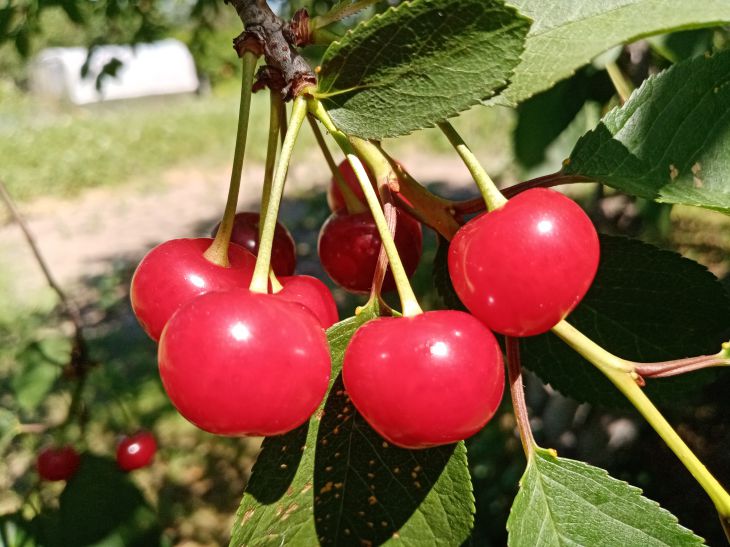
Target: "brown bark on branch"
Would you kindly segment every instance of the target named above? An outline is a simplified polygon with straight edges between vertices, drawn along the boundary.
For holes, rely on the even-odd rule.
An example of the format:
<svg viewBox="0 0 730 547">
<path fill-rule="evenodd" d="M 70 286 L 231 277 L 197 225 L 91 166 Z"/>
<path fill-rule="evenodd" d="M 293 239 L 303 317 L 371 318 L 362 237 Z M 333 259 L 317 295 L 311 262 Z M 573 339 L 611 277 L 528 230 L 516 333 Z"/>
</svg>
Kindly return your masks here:
<svg viewBox="0 0 730 547">
<path fill-rule="evenodd" d="M 265 0 L 227 0 L 235 8 L 245 27 L 246 31 L 233 42 L 240 56 L 244 50 L 249 49 L 264 55 L 267 65 L 281 72 L 284 81 L 284 85 L 281 91 L 284 99 L 288 100 L 298 95 L 307 86 L 316 84 L 316 77 L 313 70 L 295 48 L 297 37 L 289 24 L 274 14 Z M 258 48 L 254 45 L 254 41 L 258 44 Z"/>
</svg>

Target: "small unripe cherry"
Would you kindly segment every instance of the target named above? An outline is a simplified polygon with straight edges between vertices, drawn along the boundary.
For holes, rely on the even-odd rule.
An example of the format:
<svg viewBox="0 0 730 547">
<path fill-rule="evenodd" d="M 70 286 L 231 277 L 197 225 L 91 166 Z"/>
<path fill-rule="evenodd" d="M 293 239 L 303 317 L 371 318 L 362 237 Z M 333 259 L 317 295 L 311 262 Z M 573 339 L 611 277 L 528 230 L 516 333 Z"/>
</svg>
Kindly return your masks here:
<svg viewBox="0 0 730 547">
<path fill-rule="evenodd" d="M 277 221 L 275 228 L 270 264 L 277 276 L 289 276 L 293 274 L 296 266 L 296 249 L 294 240 L 291 234 L 285 226 Z M 231 242 L 243 247 L 255 256 L 257 255 L 259 246 L 259 212 L 240 212 L 235 215 L 231 237 Z M 220 222 L 213 228 L 211 236 L 215 238 Z"/>
<path fill-rule="evenodd" d="M 204 253 L 214 240 L 207 238 L 177 239 L 162 243 L 147 253 L 138 266 L 133 276 L 130 291 L 130 297 L 133 310 L 142 327 L 152 339 L 158 340 L 166 323 L 178 308 L 200 294 L 208 292 L 248 287 L 255 267 L 255 257 L 245 249 L 235 244 L 230 244 L 228 252 L 230 267 L 219 266 L 206 259 Z"/>
<path fill-rule="evenodd" d="M 41 450 L 37 458 L 36 467 L 40 477 L 45 480 L 52 481 L 68 480 L 75 474 L 79 467 L 80 463 L 80 457 L 78 453 L 72 446 L 67 445 L 58 447 L 47 447 Z"/>
<path fill-rule="evenodd" d="M 448 310 L 427 312 L 411 317 L 385 317 L 369 321 L 357 330 L 345 352 L 342 372 L 345 389 L 357 410 L 374 429 L 388 441 L 403 448 L 416 449 L 452 443 L 473 436 L 492 418 L 500 403 L 504 388 L 504 375 L 502 354 L 494 336 L 481 322 L 467 313 Z"/>
<path fill-rule="evenodd" d="M 117 447 L 116 454 L 116 460 L 119 467 L 125 471 L 130 471 L 148 466 L 153 460 L 157 450 L 157 444 L 154 435 L 148 431 L 142 431 L 130 436 L 126 436 L 122 438 Z"/>
<path fill-rule="evenodd" d="M 585 212 L 569 198 L 553 190 L 536 188 L 518 194 L 500 208 L 472 219 L 457 232 L 450 245 L 448 260 L 449 272 L 455 291 L 468 310 L 495 332 L 517 337 L 536 335 L 546 332 L 567 316 L 581 300 L 589 288 L 596 274 L 600 252 L 596 230 Z"/>
<path fill-rule="evenodd" d="M 258 294 L 245 289 L 236 289 L 226 292 L 207 293 L 192 300 L 175 313 L 166 326 L 160 341 L 158 355 L 159 370 L 163 385 L 172 403 L 185 418 L 200 428 L 214 434 L 233 436 L 267 436 L 283 434 L 303 424 L 319 405 L 327 389 L 331 368 L 329 350 L 324 331 L 312 312 L 300 304 L 290 302 L 271 294 Z"/>
<path fill-rule="evenodd" d="M 370 290 L 381 245 L 381 240 L 371 212 L 348 214 L 343 209 L 330 216 L 321 228 L 318 243 L 318 252 L 322 266 L 331 279 L 346 290 L 356 293 L 366 293 Z M 407 275 L 410 276 L 415 272 L 422 253 L 422 232 L 420 223 L 405 213 L 400 209 L 396 208 L 397 219 L 394 240 Z M 382 286 L 384 292 L 395 290 L 395 283 L 389 267 Z"/>
</svg>

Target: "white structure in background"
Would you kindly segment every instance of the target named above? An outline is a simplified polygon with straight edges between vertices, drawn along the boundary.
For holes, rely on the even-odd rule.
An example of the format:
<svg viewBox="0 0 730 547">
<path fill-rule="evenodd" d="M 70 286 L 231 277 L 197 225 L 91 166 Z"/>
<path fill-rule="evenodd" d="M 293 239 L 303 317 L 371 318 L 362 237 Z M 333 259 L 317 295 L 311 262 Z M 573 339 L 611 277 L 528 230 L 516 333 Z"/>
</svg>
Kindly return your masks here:
<svg viewBox="0 0 730 547">
<path fill-rule="evenodd" d="M 87 59 L 87 49 L 79 47 L 73 48 L 51 48 L 41 51 L 34 59 L 29 68 L 30 91 L 39 96 L 50 99 L 70 102 L 77 105 L 81 105 L 103 101 L 136 98 L 148 96 L 196 92 L 200 85 L 192 56 L 185 44 L 173 39 L 168 39 L 159 42 L 129 46 L 108 45 L 96 47 L 90 60 L 88 74 L 83 78 L 80 71 Z M 105 65 L 114 58 L 122 63 L 115 76 L 106 75 L 102 78 L 100 91 L 96 87 L 96 80 Z"/>
</svg>

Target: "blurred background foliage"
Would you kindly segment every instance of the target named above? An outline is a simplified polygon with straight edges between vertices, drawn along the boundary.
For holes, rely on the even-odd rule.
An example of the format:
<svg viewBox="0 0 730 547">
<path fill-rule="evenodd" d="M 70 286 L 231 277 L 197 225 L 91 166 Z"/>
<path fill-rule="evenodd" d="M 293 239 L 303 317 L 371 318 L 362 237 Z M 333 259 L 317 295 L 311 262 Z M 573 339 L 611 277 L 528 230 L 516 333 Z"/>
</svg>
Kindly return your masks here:
<svg viewBox="0 0 730 547">
<path fill-rule="evenodd" d="M 17 291 L 13 277 L 25 275 L 13 266 L 22 250 L 2 248 L 0 275 L 0 545 L 168 545 L 218 545 L 226 543 L 232 520 L 258 449 L 258 440 L 224 439 L 200 432 L 178 416 L 165 397 L 155 368 L 155 348 L 138 327 L 128 307 L 128 280 L 141 255 L 115 255 L 112 240 L 105 273 L 81 276 L 66 288 L 82 306 L 92 357 L 99 364 L 91 370 L 85 389 L 85 420 L 60 430 L 75 383 L 62 374 L 69 353 L 69 327 L 49 290 Z M 87 190 L 113 186 L 128 190 L 130 196 L 154 190 L 162 173 L 173 167 L 214 168 L 228 163 L 232 152 L 240 65 L 230 45 L 243 26 L 231 7 L 215 0 L 9 0 L 0 9 L 0 175 L 24 210 L 32 210 L 40 198 L 71 201 Z M 614 61 L 634 85 L 681 59 L 729 46 L 727 28 L 674 33 L 618 48 L 514 110 L 475 108 L 454 122 L 497 180 L 507 184 L 557 170 L 579 136 L 618 103 L 605 64 Z M 634 414 L 580 405 L 528 376 L 528 400 L 538 441 L 566 455 L 606 468 L 615 476 L 640 487 L 713 545 L 723 541 L 704 496 L 682 467 Z M 42 103 L 26 93 L 27 61 L 43 48 L 144 42 L 174 36 L 189 46 L 207 90 L 195 96 L 126 101 L 82 107 Z M 631 235 L 680 252 L 705 264 L 729 286 L 730 220 L 710 211 L 656 204 L 588 185 L 571 189 L 603 232 Z M 477 505 L 474 545 L 505 545 L 504 523 L 525 464 L 507 400 L 496 419 L 468 444 Z M 730 409 L 725 401 L 730 382 L 726 373 L 691 406 L 666 409 L 670 420 L 725 484 L 730 483 Z M 299 272 L 324 277 L 316 257 L 317 230 L 329 213 L 322 192 L 327 183 L 325 176 L 318 189 L 287 196 L 281 216 L 298 242 Z M 68 484 L 40 484 L 32 467 L 38 448 L 54 440 L 72 442 L 87 454 L 78 479 Z M 161 450 L 151 468 L 123 476 L 112 463 L 118 435 L 140 428 L 154 430 Z M 430 157 L 458 166 L 446 142 L 435 131 L 423 131 L 385 146 L 401 159 Z M 436 237 L 427 230 L 424 257 L 413 284 L 426 309 L 443 305 L 433 287 L 431 266 L 436 250 Z M 247 162 L 263 162 L 268 100 L 260 93 L 254 100 Z M 294 0 L 274 5 L 286 17 L 302 6 L 319 15 L 335 2 Z M 464 191 L 433 175 L 422 180 L 441 194 L 466 198 Z M 294 163 L 320 158 L 307 131 L 298 146 Z M 349 316 L 359 300 L 333 287 L 343 317 Z M 205 235 L 217 219 L 209 218 L 188 234 L 169 234 L 173 237 Z M 0 231 L 15 229 L 3 210 Z M 339 25 L 340 31 L 356 22 L 356 17 Z M 63 535 L 86 528 L 86 536 Z"/>
</svg>

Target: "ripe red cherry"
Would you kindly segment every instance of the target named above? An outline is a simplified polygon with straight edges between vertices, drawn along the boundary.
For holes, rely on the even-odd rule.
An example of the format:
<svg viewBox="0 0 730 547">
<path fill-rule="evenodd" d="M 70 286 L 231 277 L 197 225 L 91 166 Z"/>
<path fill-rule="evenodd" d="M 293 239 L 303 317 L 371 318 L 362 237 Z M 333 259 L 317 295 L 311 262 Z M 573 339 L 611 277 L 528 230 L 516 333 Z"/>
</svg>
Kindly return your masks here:
<svg viewBox="0 0 730 547">
<path fill-rule="evenodd" d="M 152 461 L 157 450 L 157 444 L 154 436 L 150 432 L 144 431 L 130 436 L 125 436 L 117 446 L 116 459 L 118 466 L 125 471 L 129 471 L 148 466 Z"/>
<path fill-rule="evenodd" d="M 328 328 L 339 321 L 337 307 L 331 293 L 325 284 L 315 277 L 303 275 L 285 277 L 279 277 L 278 280 L 284 287 L 275 295 L 285 300 L 301 304 L 308 308 L 317 318 L 324 329 Z"/>
<path fill-rule="evenodd" d="M 503 207 L 475 218 L 460 229 L 451 242 L 448 259 L 449 273 L 457 294 L 468 309 L 494 331 L 511 336 L 529 336 L 544 333 L 568 315 L 585 295 L 596 274 L 600 253 L 597 233 L 589 218 L 579 206 L 567 197 L 553 190 L 538 188 L 526 191 L 509 200 Z"/>
<path fill-rule="evenodd" d="M 276 275 L 288 276 L 293 274 L 296 266 L 296 252 L 294 239 L 291 234 L 281 223 L 277 222 L 275 228 L 271 259 L 271 265 Z M 231 236 L 231 242 L 240 245 L 256 256 L 258 252 L 259 240 L 258 236 L 259 230 L 259 213 L 253 212 L 242 212 L 235 215 L 233 228 Z M 214 238 L 220 223 L 211 231 Z"/>
<path fill-rule="evenodd" d="M 366 293 L 370 290 L 381 244 L 381 240 L 372 215 L 368 212 L 349 215 L 342 210 L 331 215 L 323 225 L 320 232 L 318 243 L 318 251 L 321 263 L 326 272 L 334 282 L 351 292 Z M 407 274 L 412 275 L 416 269 L 422 252 L 422 233 L 420 223 L 397 208 L 397 222 L 394 240 Z M 395 283 L 389 268 L 383 282 L 383 291 L 395 290 Z"/>
<path fill-rule="evenodd" d="M 49 447 L 45 448 L 39 453 L 36 464 L 37 470 L 41 478 L 45 480 L 52 481 L 68 480 L 75 474 L 80 464 L 80 457 L 77 451 L 72 447 L 67 445 L 59 447 Z"/>
<path fill-rule="evenodd" d="M 198 295 L 211 291 L 227 290 L 238 287 L 245 288 L 249 285 L 255 264 L 255 257 L 238 245 L 233 244 L 229 245 L 229 259 L 231 266 L 227 268 L 211 263 L 203 255 L 213 240 L 206 238 L 196 239 L 176 239 L 165 242 L 151 250 L 138 265 L 131 282 L 130 297 L 133 310 L 139 322 L 151 338 L 158 340 L 165 325 L 174 312 L 182 305 Z"/>
<path fill-rule="evenodd" d="M 175 313 L 166 326 L 160 341 L 158 357 L 160 375 L 165 389 L 173 404 L 184 417 L 203 430 L 220 435 L 277 435 L 290 431 L 305 422 L 321 402 L 328 385 L 331 364 L 325 333 L 313 314 L 303 306 L 269 294 L 257 294 L 244 289 L 236 289 L 228 292 L 208 293 L 194 299 Z"/>
<path fill-rule="evenodd" d="M 413 317 L 376 319 L 367 323 L 356 332 L 346 350 L 343 365 L 343 379 L 346 390 L 354 405 L 372 427 L 389 442 L 404 448 L 416 449 L 452 443 L 467 438 L 479 431 L 494 414 L 500 403 L 504 388 L 504 371 L 501 351 L 492 333 L 478 320 L 467 313 L 447 310 L 422 313 Z"/>
<path fill-rule="evenodd" d="M 359 182 L 348 160 L 344 159 L 338 166 L 338 169 L 342 175 L 347 185 L 354 193 L 361 203 L 365 203 L 365 197 Z M 327 191 L 327 202 L 331 211 L 335 212 L 345 208 L 345 200 L 333 176 Z M 377 190 L 372 173 L 366 167 L 366 171 L 373 186 Z"/>
</svg>

